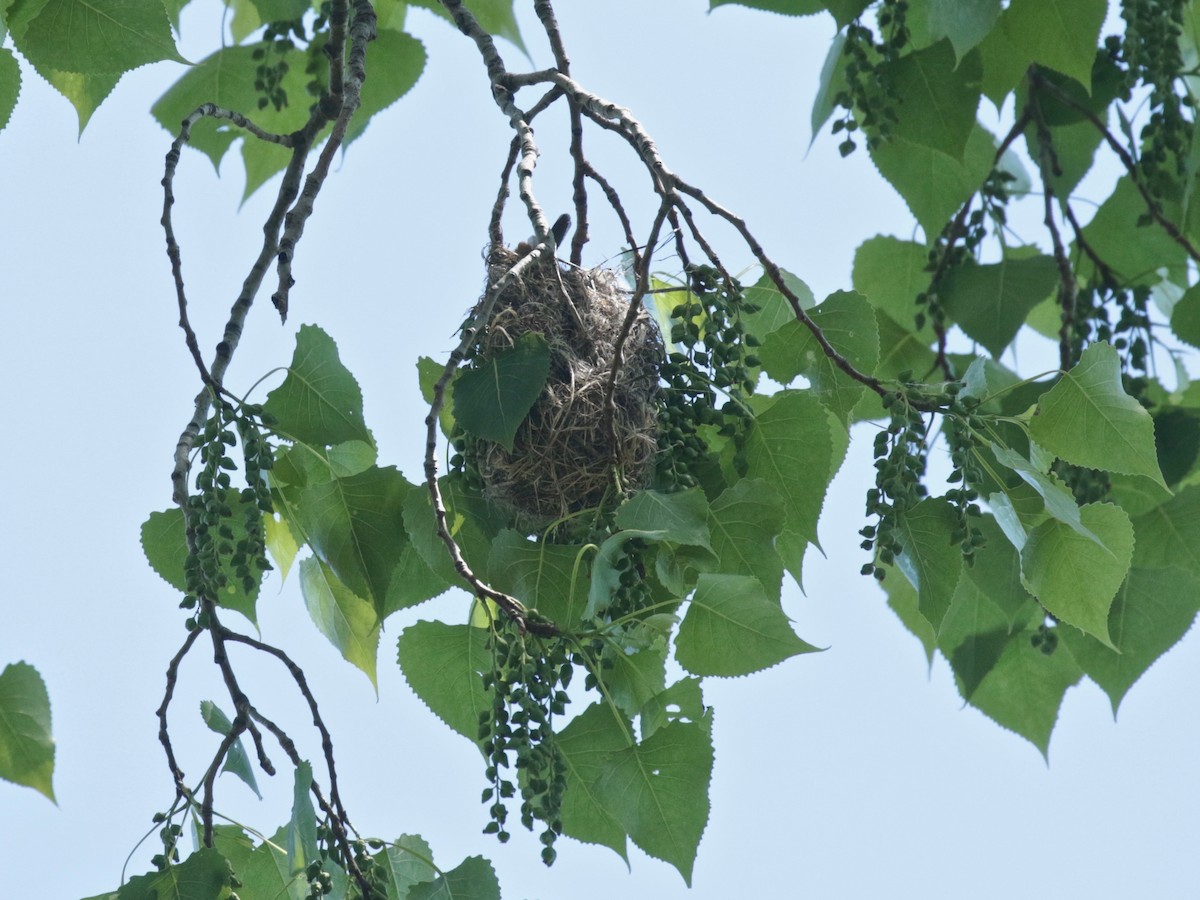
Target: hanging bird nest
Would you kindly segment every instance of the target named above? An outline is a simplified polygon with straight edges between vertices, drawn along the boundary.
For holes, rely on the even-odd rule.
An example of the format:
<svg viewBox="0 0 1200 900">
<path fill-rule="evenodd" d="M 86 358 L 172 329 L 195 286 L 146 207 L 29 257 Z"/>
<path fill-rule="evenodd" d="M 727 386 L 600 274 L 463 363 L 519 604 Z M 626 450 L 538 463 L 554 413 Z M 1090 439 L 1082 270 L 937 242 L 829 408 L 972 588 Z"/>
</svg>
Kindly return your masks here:
<svg viewBox="0 0 1200 900">
<path fill-rule="evenodd" d="M 470 454 L 489 498 L 512 510 L 523 524 L 536 528 L 585 509 L 593 508 L 646 485 L 653 472 L 657 443 L 656 398 L 663 347 L 657 327 L 645 310 L 641 310 L 624 345 L 614 392 L 615 409 L 610 427 L 604 407 L 617 341 L 629 308 L 628 295 L 616 273 L 606 269 L 582 269 L 541 258 L 502 291 L 476 346 L 476 358 L 488 359 L 509 349 L 525 334 L 543 334 L 550 351 L 549 379 L 516 433 L 511 452 L 493 441 L 475 440 Z M 521 258 L 519 254 L 499 246 L 488 257 L 488 290 Z"/>
</svg>

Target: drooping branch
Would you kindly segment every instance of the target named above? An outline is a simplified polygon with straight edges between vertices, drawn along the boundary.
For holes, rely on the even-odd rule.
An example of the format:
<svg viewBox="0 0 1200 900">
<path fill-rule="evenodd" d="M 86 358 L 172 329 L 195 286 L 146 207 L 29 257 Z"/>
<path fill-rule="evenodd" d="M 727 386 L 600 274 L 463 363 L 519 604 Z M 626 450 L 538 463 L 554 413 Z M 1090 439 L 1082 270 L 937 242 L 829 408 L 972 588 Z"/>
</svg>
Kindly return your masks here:
<svg viewBox="0 0 1200 900">
<path fill-rule="evenodd" d="M 1097 131 L 1103 140 L 1114 152 L 1127 172 L 1131 181 L 1141 196 L 1151 219 L 1176 243 L 1183 248 L 1192 261 L 1200 264 L 1200 252 L 1169 218 L 1164 213 L 1159 203 L 1141 178 L 1136 161 L 1101 119 L 1091 110 L 1044 77 L 1035 66 L 1031 66 L 1028 76 L 1030 87 L 1044 91 L 1085 118 Z"/>
<path fill-rule="evenodd" d="M 1032 116 L 1036 133 L 1037 148 L 1036 161 L 1043 187 L 1043 220 L 1051 239 L 1053 256 L 1059 276 L 1059 302 L 1061 307 L 1059 337 L 1060 366 L 1063 371 L 1070 369 L 1074 363 L 1071 336 L 1076 304 L 1076 278 L 1058 227 L 1054 211 L 1055 192 L 1052 178 L 1063 174 L 1039 100 L 1035 96 L 1030 98 L 1026 106 L 1027 114 Z"/>
<path fill-rule="evenodd" d="M 334 158 L 341 147 L 353 116 L 361 104 L 361 91 L 366 79 L 366 47 L 376 36 L 376 16 L 369 0 L 353 0 L 353 20 L 350 26 L 350 50 L 345 79 L 341 76 L 344 39 L 338 37 L 337 20 L 331 12 L 331 23 L 334 27 L 328 47 L 331 59 L 331 94 L 318 103 L 314 115 L 333 119 L 333 127 L 295 205 L 287 215 L 277 254 L 278 287 L 271 299 L 282 320 L 287 318 L 290 288 L 295 284 L 291 271 L 296 246 L 312 213 L 316 199 L 323 186 Z M 340 9 L 341 22 L 346 20 L 346 0 L 333 3 L 335 14 Z M 332 80 L 336 73 L 336 84 Z"/>
</svg>

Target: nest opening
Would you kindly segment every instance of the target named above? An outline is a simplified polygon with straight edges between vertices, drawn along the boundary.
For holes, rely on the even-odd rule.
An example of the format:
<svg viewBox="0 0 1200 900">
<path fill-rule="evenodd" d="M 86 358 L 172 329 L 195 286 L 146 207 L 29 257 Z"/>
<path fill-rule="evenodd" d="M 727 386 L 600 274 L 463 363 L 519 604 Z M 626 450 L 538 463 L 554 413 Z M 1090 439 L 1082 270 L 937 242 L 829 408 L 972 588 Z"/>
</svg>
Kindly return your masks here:
<svg viewBox="0 0 1200 900">
<path fill-rule="evenodd" d="M 550 368 L 547 382 L 517 431 L 511 452 L 495 442 L 476 440 L 472 454 L 487 497 L 512 511 L 526 526 L 539 527 L 644 487 L 653 474 L 657 443 L 657 394 L 663 347 L 657 327 L 644 308 L 639 312 L 624 346 L 613 395 L 615 410 L 610 429 L 605 412 L 607 386 L 621 329 L 630 306 L 618 274 L 605 268 L 581 269 L 551 259 L 537 261 L 499 295 L 476 346 L 476 356 L 486 359 L 508 349 L 524 334 L 542 333 L 550 349 Z M 488 290 L 521 258 L 514 251 L 498 246 L 488 256 Z"/>
</svg>

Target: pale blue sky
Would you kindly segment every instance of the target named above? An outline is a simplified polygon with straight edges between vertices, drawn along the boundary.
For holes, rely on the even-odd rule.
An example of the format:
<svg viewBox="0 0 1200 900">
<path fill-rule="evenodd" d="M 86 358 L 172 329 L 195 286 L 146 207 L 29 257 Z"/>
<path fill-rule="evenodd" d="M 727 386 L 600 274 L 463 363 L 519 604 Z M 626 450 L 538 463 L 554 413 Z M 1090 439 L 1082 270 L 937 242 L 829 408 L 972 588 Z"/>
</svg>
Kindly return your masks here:
<svg viewBox="0 0 1200 900">
<path fill-rule="evenodd" d="M 521 832 L 504 848 L 482 834 L 482 762 L 468 742 L 446 730 L 409 692 L 394 663 L 395 636 L 420 618 L 464 619 L 467 598 L 459 592 L 390 619 L 380 650 L 380 696 L 312 629 L 294 581 L 269 581 L 259 605 L 264 638 L 287 648 L 308 669 L 333 731 L 348 810 L 365 834 L 422 833 L 444 868 L 477 853 L 494 860 L 506 899 L 572 900 L 756 897 L 1191 897 L 1200 878 L 1200 707 L 1187 697 L 1200 679 L 1200 642 L 1191 634 L 1133 688 L 1114 727 L 1107 698 L 1091 685 L 1068 692 L 1046 766 L 1037 750 L 961 704 L 944 661 L 927 671 L 922 652 L 857 568 L 870 441 L 859 442 L 831 491 L 820 533 L 828 558 L 809 554 L 805 597 L 792 585 L 784 601 L 801 637 L 829 652 L 799 657 L 749 679 L 706 682 L 706 699 L 716 708 L 712 814 L 688 893 L 675 870 L 632 850 L 632 875 L 612 852 L 563 840 L 554 869 L 540 865 L 536 840 Z M 176 594 L 145 566 L 137 531 L 148 512 L 169 506 L 171 453 L 198 384 L 179 329 L 159 220 L 163 158 L 170 141 L 147 109 L 183 68 L 163 63 L 128 75 L 76 145 L 74 111 L 28 70 L 17 113 L 0 138 L 6 235 L 1 248 L 0 369 L 7 438 L 0 451 L 4 585 L 0 664 L 24 658 L 39 668 L 51 689 L 57 746 L 57 808 L 32 791 L 0 783 L 0 838 L 10 896 L 71 900 L 115 887 L 124 857 L 172 794 L 153 719 L 167 661 L 184 635 Z M 442 358 L 481 285 L 486 222 L 510 133 L 493 104 L 474 47 L 446 24 L 414 10 L 410 27 L 429 47 L 432 63 L 411 95 L 375 121 L 328 182 L 297 256 L 290 322 L 281 329 L 265 295 L 253 313 L 229 379 L 242 388 L 290 358 L 295 327 L 316 321 L 331 334 L 361 384 L 382 460 L 418 479 L 424 430 L 414 365 L 419 353 Z M 843 162 L 826 134 L 808 155 L 808 110 L 833 26 L 828 17 L 794 21 L 727 7 L 707 16 L 704 2 L 561 1 L 558 10 L 577 79 L 641 117 L 671 167 L 744 216 L 771 254 L 822 295 L 847 286 L 854 247 L 876 233 L 912 236 L 912 220 L 861 152 Z M 210 348 L 257 245 L 266 191 L 237 211 L 242 182 L 232 154 L 219 181 L 202 155 L 186 153 L 177 185 L 176 217 L 197 330 Z M 172 717 L 186 770 L 197 773 L 213 746 L 197 715 L 201 699 L 224 701 L 218 675 L 199 651 L 185 665 Z M 226 776 L 217 805 L 229 815 L 267 831 L 286 819 L 291 775 L 264 784 L 265 803 Z M 561 119 L 548 118 L 537 127 L 544 150 L 536 185 L 552 215 L 570 204 Z M 644 222 L 652 209 L 645 180 L 611 135 L 598 134 L 590 152 Z M 245 656 L 248 686 L 261 705 L 303 733 L 304 715 L 280 673 Z M 199 59 L 217 43 L 216 27 L 190 13 L 184 20 L 183 54 Z M 619 233 L 603 218 L 587 258 L 593 264 L 618 251 Z M 517 3 L 537 67 L 550 64 L 530 13 Z M 750 257 L 717 229 L 724 257 L 735 269 Z M 144 872 L 153 847 L 143 846 L 130 873 Z"/>
</svg>

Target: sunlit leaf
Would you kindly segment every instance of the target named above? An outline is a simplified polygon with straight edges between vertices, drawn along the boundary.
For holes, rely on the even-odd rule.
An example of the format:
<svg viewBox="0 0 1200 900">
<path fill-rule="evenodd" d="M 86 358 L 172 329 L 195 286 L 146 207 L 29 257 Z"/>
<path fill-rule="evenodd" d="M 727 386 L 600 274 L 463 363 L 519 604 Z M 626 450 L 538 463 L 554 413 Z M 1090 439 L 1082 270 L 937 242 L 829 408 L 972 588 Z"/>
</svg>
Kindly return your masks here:
<svg viewBox="0 0 1200 900">
<path fill-rule="evenodd" d="M 1125 393 L 1121 380 L 1121 366 L 1115 349 L 1105 341 L 1087 346 L 1076 366 L 1064 374 L 1058 384 L 1041 397 L 1036 414 L 1030 423 L 1030 434 L 1036 442 L 1065 461 L 1085 467 L 1147 477 L 1165 486 L 1158 464 L 1154 438 L 1154 427 L 1150 415 L 1140 403 Z"/>
<path fill-rule="evenodd" d="M 491 863 L 482 857 L 474 856 L 466 859 L 453 869 L 440 873 L 434 880 L 419 883 L 411 887 L 407 895 L 407 900 L 501 900 L 500 885 Z"/>
<path fill-rule="evenodd" d="M 180 863 L 168 866 L 163 870 L 130 878 L 113 896 L 119 900 L 210 900 L 223 896 L 230 887 L 232 874 L 229 863 L 215 848 L 203 848 L 193 853 Z"/>
<path fill-rule="evenodd" d="M 51 717 L 49 696 L 41 676 L 33 666 L 23 662 L 7 664 L 0 676 L 0 778 L 35 789 L 51 800 L 55 799 L 52 782 L 55 748 L 51 730 Z"/>
<path fill-rule="evenodd" d="M 362 394 L 357 382 L 341 362 L 334 341 L 319 327 L 304 325 L 298 331 L 295 352 L 284 382 L 269 394 L 264 409 L 273 419 L 272 429 L 286 438 L 320 447 L 358 440 L 373 446 L 374 441 L 364 422 Z"/>
<path fill-rule="evenodd" d="M 698 675 L 732 676 L 745 675 L 773 666 L 795 655 L 814 651 L 818 649 L 797 637 L 778 603 L 770 599 L 756 578 L 740 575 L 702 574 L 676 637 L 676 659 L 685 670 Z"/>
<path fill-rule="evenodd" d="M 18 49 L 39 69 L 94 75 L 115 75 L 161 59 L 186 62 L 176 49 L 167 14 L 161 0 L 107 0 L 103 4 L 81 0 L 49 0 L 15 7 L 9 11 L 9 27 Z"/>
<path fill-rule="evenodd" d="M 1107 4 L 1104 0 L 1013 0 L 999 21 L 1008 39 L 1024 59 L 1046 66 L 1073 78 L 1090 90 L 1092 66 L 1101 27 L 1105 17 Z"/>
<path fill-rule="evenodd" d="M 1134 546 L 1134 529 L 1124 511 L 1112 504 L 1090 504 L 1080 508 L 1083 524 L 1100 539 L 1100 543 L 1088 539 L 1057 520 L 1047 520 L 1032 531 L 1021 555 L 1025 584 L 1046 610 L 1064 622 L 1078 627 L 1107 645 L 1113 646 L 1108 630 L 1109 608 L 1129 568 Z"/>
<path fill-rule="evenodd" d="M 479 713 L 491 709 L 491 702 L 480 675 L 492 668 L 492 656 L 487 647 L 487 633 L 485 629 L 464 625 L 449 625 L 441 622 L 421 621 L 404 629 L 399 639 L 398 651 L 400 666 L 409 685 L 422 701 L 453 730 L 473 741 L 478 740 Z"/>
<path fill-rule="evenodd" d="M 1112 648 L 1081 631 L 1065 627 L 1059 630 L 1061 637 L 1086 674 L 1108 694 L 1115 716 L 1122 700 L 1134 683 L 1189 630 L 1200 608 L 1200 577 L 1178 567 L 1146 569 L 1134 565 L 1118 592 L 1109 613 L 1108 627 Z"/>
<path fill-rule="evenodd" d="M 873 306 L 911 330 L 915 330 L 913 319 L 918 310 L 916 296 L 927 290 L 932 276 L 927 249 L 921 243 L 880 235 L 863 242 L 855 252 L 852 279 L 855 290 L 864 295 Z M 930 324 L 926 323 L 923 329 L 916 331 L 928 345 L 935 338 Z"/>
<path fill-rule="evenodd" d="M 605 702 L 592 704 L 572 720 L 557 736 L 557 744 L 566 764 L 567 782 L 562 811 L 563 833 L 578 840 L 609 847 L 627 860 L 627 844 L 625 831 L 603 804 L 603 797 L 597 792 L 597 784 L 604 774 L 606 762 L 617 752 L 632 745 L 633 734 L 630 722 Z"/>
<path fill-rule="evenodd" d="M 1000 656 L 971 695 L 970 703 L 999 724 L 1027 739 L 1047 757 L 1050 739 L 1065 692 L 1081 678 L 1082 672 L 1067 648 L 1060 644 L 1052 654 L 1046 654 L 1031 642 L 1032 630 L 1017 633 L 1006 645 Z"/>
<path fill-rule="evenodd" d="M 930 149 L 956 160 L 963 160 L 969 136 L 976 127 L 976 111 L 980 95 L 982 68 L 978 54 L 969 54 L 960 62 L 948 42 L 939 42 L 930 47 L 907 54 L 881 67 L 881 73 L 898 97 L 898 121 L 894 127 L 894 136 L 913 145 Z"/>
<path fill-rule="evenodd" d="M 604 808 L 617 820 L 637 846 L 650 855 L 674 865 L 690 886 L 697 848 L 709 815 L 708 787 L 712 769 L 711 713 L 698 722 L 672 722 L 657 730 L 640 744 L 617 751 L 606 761 L 604 773 L 596 784 L 596 791 Z"/>
<path fill-rule="evenodd" d="M 810 391 L 781 391 L 758 407 L 754 426 L 747 442 L 748 477 L 762 479 L 769 483 L 783 505 L 785 516 L 783 529 L 775 544 L 789 572 L 800 582 L 804 554 L 809 544 L 818 544 L 816 526 L 829 482 L 833 475 L 832 442 L 829 423 L 823 405 Z"/>
<path fill-rule="evenodd" d="M 334 646 L 346 660 L 364 672 L 377 690 L 376 666 L 381 624 L 380 617 L 371 603 L 355 595 L 336 577 L 329 567 L 316 558 L 309 557 L 300 563 L 300 586 L 309 614 L 317 628 Z"/>
</svg>

